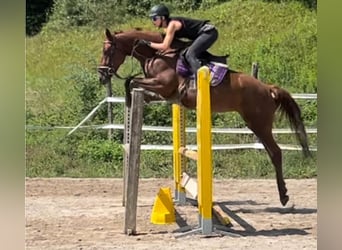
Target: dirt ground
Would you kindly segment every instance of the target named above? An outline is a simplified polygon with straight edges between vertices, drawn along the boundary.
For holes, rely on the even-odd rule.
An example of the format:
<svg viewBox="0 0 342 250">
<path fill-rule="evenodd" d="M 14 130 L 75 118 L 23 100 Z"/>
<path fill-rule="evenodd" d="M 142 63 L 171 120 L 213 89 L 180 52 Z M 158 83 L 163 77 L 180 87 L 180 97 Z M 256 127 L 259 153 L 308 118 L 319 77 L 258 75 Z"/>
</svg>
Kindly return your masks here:
<svg viewBox="0 0 342 250">
<path fill-rule="evenodd" d="M 279 200 L 275 180 L 239 180 L 231 179 L 214 181 L 214 201 L 218 202 L 230 216 L 233 225 L 230 230 L 241 235 L 238 237 L 224 236 L 218 232 L 209 237 L 205 237 L 199 234 L 180 237 L 174 237 L 181 234 L 173 232 L 186 224 L 193 227 L 198 225 L 198 219 L 197 208 L 189 204 L 175 207 L 177 214 L 177 222 L 170 225 L 154 225 L 149 221 L 155 197 L 161 187 L 170 187 L 173 191 L 173 181 L 168 179 L 140 179 L 139 186 L 137 217 L 137 236 L 128 236 L 123 233 L 124 221 L 124 207 L 122 207 L 122 179 L 82 179 L 60 178 L 53 179 L 29 178 L 26 181 L 26 249 L 140 249 L 232 249 L 236 250 L 243 249 L 265 250 L 272 249 L 317 249 L 317 179 L 290 180 L 286 180 L 290 201 L 286 207 L 282 207 Z"/>
</svg>

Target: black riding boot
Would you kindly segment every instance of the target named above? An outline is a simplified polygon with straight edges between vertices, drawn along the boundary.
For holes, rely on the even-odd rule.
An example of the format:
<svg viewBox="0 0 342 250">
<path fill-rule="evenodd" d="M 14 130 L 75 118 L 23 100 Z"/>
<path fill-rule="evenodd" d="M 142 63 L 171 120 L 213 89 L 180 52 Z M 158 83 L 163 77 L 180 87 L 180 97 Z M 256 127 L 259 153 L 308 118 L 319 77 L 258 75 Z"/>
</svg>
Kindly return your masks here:
<svg viewBox="0 0 342 250">
<path fill-rule="evenodd" d="M 197 86 L 197 73 L 198 69 L 202 66 L 200 61 L 196 58 L 194 57 L 190 57 L 192 58 L 187 58 L 189 64 L 191 68 L 191 70 L 193 73 L 193 79 L 194 85 L 193 83 L 193 88 L 196 88 Z"/>
</svg>

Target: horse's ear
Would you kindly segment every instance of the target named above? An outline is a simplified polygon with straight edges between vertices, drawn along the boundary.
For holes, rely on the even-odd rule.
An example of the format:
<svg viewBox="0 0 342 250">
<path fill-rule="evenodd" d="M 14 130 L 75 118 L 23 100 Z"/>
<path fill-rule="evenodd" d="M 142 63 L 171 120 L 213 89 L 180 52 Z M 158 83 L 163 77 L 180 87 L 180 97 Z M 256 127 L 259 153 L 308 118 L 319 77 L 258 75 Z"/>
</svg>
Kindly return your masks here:
<svg viewBox="0 0 342 250">
<path fill-rule="evenodd" d="M 111 32 L 110 33 L 109 29 L 106 28 L 105 33 L 106 38 L 110 41 L 113 41 L 113 38 Z"/>
</svg>

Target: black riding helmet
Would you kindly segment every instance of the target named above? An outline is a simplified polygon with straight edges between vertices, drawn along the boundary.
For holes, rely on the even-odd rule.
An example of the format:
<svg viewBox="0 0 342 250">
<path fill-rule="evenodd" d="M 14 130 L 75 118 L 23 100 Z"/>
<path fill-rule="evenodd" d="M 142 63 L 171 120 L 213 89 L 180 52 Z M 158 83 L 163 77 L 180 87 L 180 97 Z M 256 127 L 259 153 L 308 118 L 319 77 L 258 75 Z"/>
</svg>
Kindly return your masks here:
<svg viewBox="0 0 342 250">
<path fill-rule="evenodd" d="M 160 5 L 156 5 L 151 8 L 149 16 L 152 17 L 158 16 L 162 16 L 169 17 L 169 9 L 163 4 L 158 4 Z"/>
</svg>

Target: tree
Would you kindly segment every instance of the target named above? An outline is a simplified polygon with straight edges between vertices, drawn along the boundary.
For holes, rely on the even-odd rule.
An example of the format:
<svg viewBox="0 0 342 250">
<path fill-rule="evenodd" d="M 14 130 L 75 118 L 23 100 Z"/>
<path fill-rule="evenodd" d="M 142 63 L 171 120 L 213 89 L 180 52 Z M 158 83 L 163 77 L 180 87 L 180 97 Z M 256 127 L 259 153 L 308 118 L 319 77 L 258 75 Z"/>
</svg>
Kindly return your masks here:
<svg viewBox="0 0 342 250">
<path fill-rule="evenodd" d="M 54 1 L 52 0 L 27 0 L 26 3 L 26 35 L 29 36 L 33 36 L 40 32 L 41 29 L 44 23 L 48 22 L 48 16 L 52 8 Z"/>
</svg>

